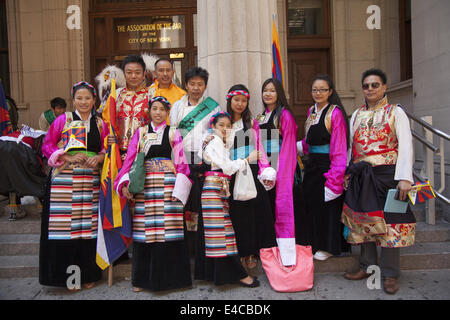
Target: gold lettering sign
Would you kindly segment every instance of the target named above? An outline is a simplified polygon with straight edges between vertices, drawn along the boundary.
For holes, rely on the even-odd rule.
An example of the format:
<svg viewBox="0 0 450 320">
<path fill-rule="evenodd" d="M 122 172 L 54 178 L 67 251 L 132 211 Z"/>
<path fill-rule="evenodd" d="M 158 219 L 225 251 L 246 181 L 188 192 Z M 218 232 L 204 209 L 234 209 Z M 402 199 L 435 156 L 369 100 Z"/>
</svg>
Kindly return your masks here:
<svg viewBox="0 0 450 320">
<path fill-rule="evenodd" d="M 154 17 L 118 18 L 114 19 L 115 39 L 114 38 L 115 49 L 119 51 L 132 50 L 171 48 L 182 48 L 186 46 L 185 27 L 185 16 L 156 16 Z"/>
</svg>

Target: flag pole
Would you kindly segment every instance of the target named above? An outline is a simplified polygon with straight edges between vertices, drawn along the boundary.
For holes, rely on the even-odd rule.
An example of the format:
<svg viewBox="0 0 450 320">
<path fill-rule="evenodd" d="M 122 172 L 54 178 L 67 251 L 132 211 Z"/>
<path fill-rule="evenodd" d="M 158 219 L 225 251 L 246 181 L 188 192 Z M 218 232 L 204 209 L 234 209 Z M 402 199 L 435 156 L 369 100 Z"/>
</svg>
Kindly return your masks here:
<svg viewBox="0 0 450 320">
<path fill-rule="evenodd" d="M 111 263 L 108 269 L 108 287 L 112 287 L 113 283 L 113 263 Z M 116 79 L 116 74 L 113 70 L 111 73 L 111 78 Z M 110 127 L 111 125 L 111 118 L 110 120 Z"/>
<path fill-rule="evenodd" d="M 112 287 L 113 283 L 113 265 L 111 264 L 108 269 L 108 287 Z"/>
</svg>

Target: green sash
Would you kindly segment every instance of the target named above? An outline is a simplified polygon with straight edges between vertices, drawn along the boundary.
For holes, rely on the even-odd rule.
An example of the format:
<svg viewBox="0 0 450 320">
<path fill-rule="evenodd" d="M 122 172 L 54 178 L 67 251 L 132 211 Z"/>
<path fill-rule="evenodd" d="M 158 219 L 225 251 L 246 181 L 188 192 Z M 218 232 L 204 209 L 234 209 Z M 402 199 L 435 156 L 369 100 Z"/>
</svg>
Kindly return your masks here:
<svg viewBox="0 0 450 320">
<path fill-rule="evenodd" d="M 97 153 L 91 151 L 83 150 L 71 150 L 66 153 L 72 156 L 73 156 L 79 153 L 85 153 L 88 157 L 92 157 L 97 155 Z"/>
<path fill-rule="evenodd" d="M 45 119 L 46 119 L 50 126 L 56 118 L 54 113 L 53 110 L 50 109 L 44 112 L 44 114 Z"/>
<path fill-rule="evenodd" d="M 181 133 L 184 137 L 194 128 L 196 123 L 200 122 L 204 118 L 219 105 L 216 101 L 209 97 L 201 103 L 181 121 L 178 127 Z"/>
</svg>

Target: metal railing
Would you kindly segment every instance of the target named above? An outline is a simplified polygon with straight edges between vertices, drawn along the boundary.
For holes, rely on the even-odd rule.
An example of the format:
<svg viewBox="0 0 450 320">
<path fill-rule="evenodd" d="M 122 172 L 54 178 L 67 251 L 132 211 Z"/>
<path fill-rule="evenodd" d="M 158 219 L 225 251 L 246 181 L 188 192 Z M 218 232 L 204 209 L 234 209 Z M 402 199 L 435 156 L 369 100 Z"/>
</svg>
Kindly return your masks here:
<svg viewBox="0 0 450 320">
<path fill-rule="evenodd" d="M 432 126 L 432 116 L 426 116 L 419 118 L 405 110 L 405 111 L 411 122 L 411 129 L 413 137 L 423 145 L 423 152 L 425 157 L 420 174 L 414 173 L 414 177 L 418 180 L 422 182 L 429 180 L 433 188 L 437 199 L 450 206 L 450 200 L 442 194 L 445 189 L 445 156 L 444 141 L 450 141 L 450 135 Z M 431 199 L 425 204 L 426 214 L 426 223 L 435 225 L 435 199 Z M 435 189 L 435 166 L 434 159 L 435 155 L 439 157 L 440 175 L 440 189 Z M 425 134 L 424 137 L 414 130 L 414 123 L 422 127 Z M 434 135 L 439 139 L 439 146 L 434 145 Z"/>
</svg>

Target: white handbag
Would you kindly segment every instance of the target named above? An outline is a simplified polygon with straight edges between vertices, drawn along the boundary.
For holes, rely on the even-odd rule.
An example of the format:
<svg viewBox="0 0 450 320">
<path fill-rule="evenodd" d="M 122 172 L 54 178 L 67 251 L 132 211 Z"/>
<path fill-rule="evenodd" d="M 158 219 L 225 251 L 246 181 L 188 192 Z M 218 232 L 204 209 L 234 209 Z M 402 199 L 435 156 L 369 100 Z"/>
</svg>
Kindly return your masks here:
<svg viewBox="0 0 450 320">
<path fill-rule="evenodd" d="M 233 199 L 240 201 L 245 201 L 256 198 L 257 194 L 256 186 L 254 181 L 252 172 L 249 163 L 245 159 L 246 165 L 245 169 L 237 172 L 233 192 Z"/>
</svg>

